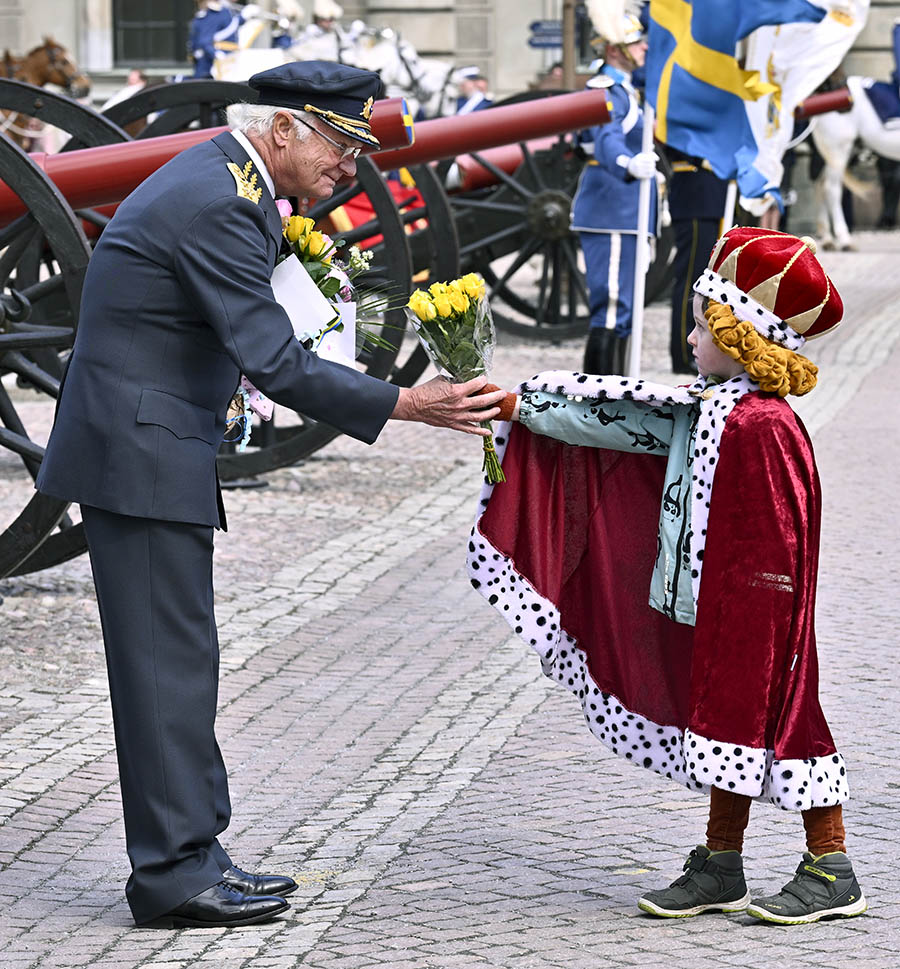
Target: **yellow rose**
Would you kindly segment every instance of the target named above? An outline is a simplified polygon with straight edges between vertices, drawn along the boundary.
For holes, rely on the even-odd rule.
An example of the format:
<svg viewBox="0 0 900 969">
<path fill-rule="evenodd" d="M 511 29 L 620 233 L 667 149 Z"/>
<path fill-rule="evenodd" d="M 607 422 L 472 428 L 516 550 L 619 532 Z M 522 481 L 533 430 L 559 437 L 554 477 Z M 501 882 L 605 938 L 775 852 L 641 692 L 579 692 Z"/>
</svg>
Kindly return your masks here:
<svg viewBox="0 0 900 969">
<path fill-rule="evenodd" d="M 445 318 L 449 318 L 452 314 L 453 311 L 450 300 L 447 295 L 441 294 L 434 297 L 434 307 L 438 315 Z"/>
<path fill-rule="evenodd" d="M 326 242 L 321 232 L 311 231 L 308 235 L 305 246 L 305 250 L 310 256 L 315 257 L 319 256 L 322 251 L 326 248 Z"/>
<path fill-rule="evenodd" d="M 464 290 L 469 297 L 473 299 L 480 299 L 484 297 L 485 293 L 484 283 L 481 277 L 476 273 L 469 273 L 459 280 Z"/>
<path fill-rule="evenodd" d="M 435 318 L 436 311 L 433 304 L 428 296 L 421 291 L 417 291 L 410 297 L 409 306 L 420 320 L 427 321 Z"/>
<path fill-rule="evenodd" d="M 446 294 L 448 288 L 446 284 L 437 282 L 429 286 L 429 292 L 433 298 L 439 296 Z"/>
<path fill-rule="evenodd" d="M 307 233 L 306 223 L 312 220 L 299 216 L 291 216 L 287 221 L 287 226 L 285 230 L 285 234 L 289 242 L 295 243 Z"/>
<path fill-rule="evenodd" d="M 455 312 L 461 315 L 465 313 L 469 306 L 469 299 L 465 294 L 454 289 L 449 292 L 449 300 L 452 307 Z"/>
</svg>

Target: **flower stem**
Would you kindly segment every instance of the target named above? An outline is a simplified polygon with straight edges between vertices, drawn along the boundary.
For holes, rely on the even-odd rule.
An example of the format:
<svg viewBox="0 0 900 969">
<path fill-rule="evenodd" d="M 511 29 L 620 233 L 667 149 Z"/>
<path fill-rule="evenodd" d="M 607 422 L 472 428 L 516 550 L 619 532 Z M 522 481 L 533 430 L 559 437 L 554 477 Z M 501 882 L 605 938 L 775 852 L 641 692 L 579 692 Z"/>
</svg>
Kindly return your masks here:
<svg viewBox="0 0 900 969">
<path fill-rule="evenodd" d="M 506 478 L 495 450 L 493 434 L 483 438 L 483 450 L 484 454 L 483 463 L 483 470 L 490 484 L 495 484 L 505 482 Z M 487 428 L 491 427 L 490 421 L 482 421 L 481 426 Z"/>
</svg>

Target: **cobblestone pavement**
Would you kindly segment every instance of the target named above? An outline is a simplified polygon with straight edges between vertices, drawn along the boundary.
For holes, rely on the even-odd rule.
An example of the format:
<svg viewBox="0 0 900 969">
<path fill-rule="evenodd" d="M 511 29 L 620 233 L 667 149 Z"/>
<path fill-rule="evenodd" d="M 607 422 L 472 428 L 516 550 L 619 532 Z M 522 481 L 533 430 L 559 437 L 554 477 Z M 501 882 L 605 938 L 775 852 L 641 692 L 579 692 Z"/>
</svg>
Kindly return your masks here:
<svg viewBox="0 0 900 969">
<path fill-rule="evenodd" d="M 815 440 L 826 499 L 818 619 L 824 708 L 851 770 L 852 799 L 845 810 L 852 856 L 871 906 L 866 917 L 780 930 L 738 915 L 658 922 L 635 909 L 637 895 L 671 880 L 704 829 L 705 801 L 617 759 L 589 737 L 574 699 L 542 677 L 537 661 L 467 585 L 461 562 L 478 486 L 478 441 L 416 425 L 392 424 L 372 448 L 341 438 L 302 465 L 270 475 L 268 488 L 226 493 L 231 532 L 217 536 L 216 579 L 222 650 L 219 733 L 232 781 L 234 820 L 224 842 L 242 867 L 292 873 L 301 884 L 289 915 L 276 923 L 240 930 L 135 930 L 121 892 L 127 870 L 102 650 L 87 561 L 82 558 L 38 575 L 0 582 L 0 964 L 7 969 L 186 967 L 460 969 L 624 966 L 894 968 L 900 965 L 900 906 L 895 858 L 900 816 L 897 800 L 897 598 L 891 591 L 900 563 L 894 483 L 900 471 L 894 391 L 900 360 L 896 307 L 898 235 L 861 235 L 861 252 L 824 255 L 848 306 L 846 326 L 809 353 L 822 364 L 822 384 L 799 406 Z M 754 809 L 745 856 L 752 891 L 777 888 L 790 877 L 803 844 L 799 818 L 761 805 Z M 538 370 L 579 366 L 581 341 L 546 347 L 503 339 L 496 355 L 496 379 L 508 386 Z M 648 310 L 645 371 L 666 380 L 666 307 Z M 2 458 L 0 520 L 23 504 L 29 485 L 14 463 Z"/>
</svg>

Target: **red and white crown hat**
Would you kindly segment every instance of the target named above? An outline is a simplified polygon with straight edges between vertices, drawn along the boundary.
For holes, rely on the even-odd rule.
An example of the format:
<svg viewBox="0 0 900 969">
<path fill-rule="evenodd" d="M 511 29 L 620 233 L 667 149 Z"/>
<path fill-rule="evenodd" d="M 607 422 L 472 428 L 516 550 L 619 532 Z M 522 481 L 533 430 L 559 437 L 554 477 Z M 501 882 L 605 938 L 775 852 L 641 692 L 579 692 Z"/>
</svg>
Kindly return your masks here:
<svg viewBox="0 0 900 969">
<path fill-rule="evenodd" d="M 750 321 L 762 336 L 790 350 L 799 350 L 808 339 L 820 336 L 838 326 L 843 316 L 843 301 L 815 255 L 815 241 L 808 237 L 799 238 L 787 233 L 752 227 L 732 227 L 720 238 L 713 249 L 707 268 L 694 284 L 693 291 L 730 307 L 738 320 Z"/>
</svg>

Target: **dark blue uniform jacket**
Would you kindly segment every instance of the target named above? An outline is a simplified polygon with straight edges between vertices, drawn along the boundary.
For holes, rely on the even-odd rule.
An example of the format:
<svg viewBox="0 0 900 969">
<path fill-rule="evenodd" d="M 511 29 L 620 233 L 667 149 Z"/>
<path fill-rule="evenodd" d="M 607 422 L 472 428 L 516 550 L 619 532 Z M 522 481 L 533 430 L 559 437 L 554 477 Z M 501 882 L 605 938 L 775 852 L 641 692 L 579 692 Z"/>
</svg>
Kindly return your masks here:
<svg viewBox="0 0 900 969">
<path fill-rule="evenodd" d="M 229 161 L 243 170 L 250 158 L 232 135 L 224 133 L 177 156 L 138 187 L 121 206 L 98 242 L 85 278 L 77 337 L 63 384 L 57 418 L 36 484 L 43 493 L 127 515 L 211 525 L 220 525 L 215 457 L 223 435 L 226 410 L 242 373 L 273 400 L 366 442 L 373 442 L 395 405 L 398 388 L 308 353 L 295 338 L 287 315 L 274 300 L 269 281 L 283 236 L 276 206 L 259 176 L 260 202 L 238 196 Z"/>
<path fill-rule="evenodd" d="M 643 134 L 643 116 L 634 90 L 630 84 L 617 81 L 625 75 L 605 65 L 596 79 L 592 79 L 587 86 L 605 88 L 611 107 L 611 121 L 589 129 L 591 140 L 586 146 L 590 157 L 582 173 L 573 205 L 572 226 L 573 230 L 609 232 L 618 231 L 636 233 L 640 182 L 628 175 L 626 168 L 618 164 L 617 158 L 622 155 L 630 157 L 641 151 Z M 656 210 L 656 185 L 654 180 L 651 184 L 651 204 L 648 229 L 655 234 L 657 221 Z"/>
</svg>

